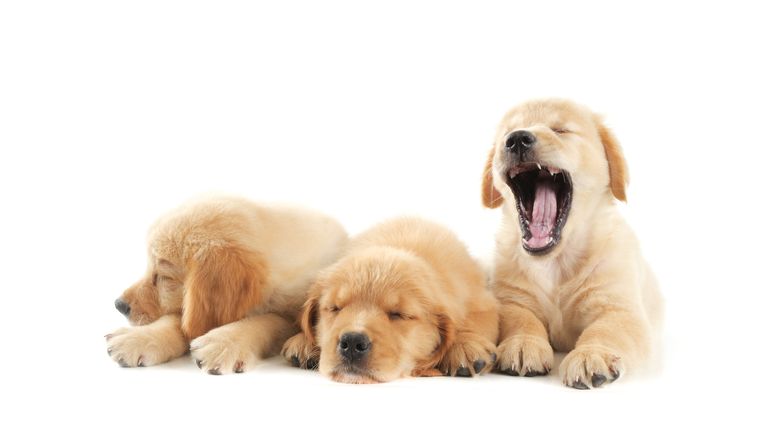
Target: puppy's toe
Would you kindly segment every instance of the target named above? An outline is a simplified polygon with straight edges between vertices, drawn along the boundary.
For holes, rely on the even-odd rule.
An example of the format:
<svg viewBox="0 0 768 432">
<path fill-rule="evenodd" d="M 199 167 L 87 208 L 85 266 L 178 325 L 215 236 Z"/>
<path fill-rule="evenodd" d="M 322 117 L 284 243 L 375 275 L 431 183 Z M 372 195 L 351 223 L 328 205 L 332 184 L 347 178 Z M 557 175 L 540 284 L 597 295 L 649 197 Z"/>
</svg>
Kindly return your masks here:
<svg viewBox="0 0 768 432">
<path fill-rule="evenodd" d="M 206 334 L 192 341 L 190 351 L 195 364 L 204 372 L 213 375 L 219 375 L 235 373 L 242 373 L 248 370 L 258 363 L 258 359 L 256 355 L 251 349 L 248 341 L 241 340 L 242 336 L 236 332 L 228 330 L 226 325 L 213 330 Z"/>
<path fill-rule="evenodd" d="M 460 367 L 456 369 L 456 376 L 469 377 L 471 377 L 472 376 L 470 372 L 469 368 L 464 367 Z"/>
<path fill-rule="evenodd" d="M 546 339 L 534 336 L 518 335 L 509 338 L 503 341 L 498 347 L 499 353 L 499 359 L 497 365 L 498 370 L 503 373 L 513 376 L 523 376 L 530 377 L 543 375 L 547 375 L 551 370 L 551 366 L 554 362 L 554 354 L 551 346 Z"/>
<path fill-rule="evenodd" d="M 313 346 L 302 332 L 293 336 L 286 341 L 281 352 L 284 358 L 290 362 L 293 366 L 311 370 L 317 369 L 319 361 L 319 351 L 317 347 Z"/>
<path fill-rule="evenodd" d="M 595 345 L 587 345 L 578 347 L 567 355 L 560 366 L 564 385 L 578 389 L 585 389 L 598 388 L 611 383 L 619 378 L 624 367 L 623 360 L 606 347 Z"/>
<path fill-rule="evenodd" d="M 484 360 L 477 360 L 473 362 L 473 367 L 474 371 L 476 374 L 480 374 L 483 369 L 484 369 L 486 365 L 486 361 Z M 492 353 L 492 354 L 496 355 L 493 353 Z"/>
<path fill-rule="evenodd" d="M 445 355 L 438 366 L 440 370 L 449 376 L 454 376 L 471 377 L 487 373 L 493 366 L 497 357 L 496 349 L 493 343 L 479 336 L 472 333 L 460 333 L 456 340 L 449 351 Z"/>
<path fill-rule="evenodd" d="M 126 368 L 152 366 L 168 361 L 173 357 L 152 334 L 142 327 L 120 328 L 109 335 L 106 340 L 107 352 L 110 358 L 121 366 Z"/>
</svg>

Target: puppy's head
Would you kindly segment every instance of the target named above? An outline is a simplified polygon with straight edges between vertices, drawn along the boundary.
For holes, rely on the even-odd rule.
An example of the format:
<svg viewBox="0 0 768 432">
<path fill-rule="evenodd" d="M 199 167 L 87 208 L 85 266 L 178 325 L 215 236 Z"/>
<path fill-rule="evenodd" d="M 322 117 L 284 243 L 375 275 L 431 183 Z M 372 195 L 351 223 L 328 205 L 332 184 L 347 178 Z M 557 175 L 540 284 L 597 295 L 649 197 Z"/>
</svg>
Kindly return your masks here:
<svg viewBox="0 0 768 432">
<path fill-rule="evenodd" d="M 182 315 L 182 331 L 190 339 L 203 335 L 211 329 L 240 319 L 262 301 L 262 288 L 267 275 L 267 269 L 263 258 L 251 248 L 243 246 L 242 237 L 248 237 L 237 215 L 218 209 L 214 211 L 199 202 L 196 206 L 183 207 L 168 213 L 156 221 L 148 230 L 147 239 L 148 264 L 144 275 L 115 301 L 115 306 L 128 320 L 131 325 L 144 325 L 152 323 L 163 315 L 178 314 Z"/>
<path fill-rule="evenodd" d="M 626 203 L 626 189 L 629 179 L 628 170 L 619 144 L 603 124 L 600 116 L 569 100 L 552 98 L 528 101 L 509 110 L 500 123 L 493 148 L 486 164 L 483 183 L 483 204 L 489 208 L 496 208 L 506 201 L 513 204 L 520 225 L 522 247 L 529 255 L 542 256 L 556 252 L 575 228 L 586 222 L 600 203 L 612 200 L 611 196 Z"/>
<path fill-rule="evenodd" d="M 319 368 L 321 373 L 335 381 L 349 383 L 372 383 L 385 382 L 405 376 L 417 376 L 435 366 L 453 341 L 453 325 L 449 315 L 439 301 L 437 286 L 438 282 L 432 270 L 423 260 L 405 251 L 386 247 L 371 247 L 348 256 L 318 276 L 298 321 L 307 337 L 321 349 Z"/>
</svg>

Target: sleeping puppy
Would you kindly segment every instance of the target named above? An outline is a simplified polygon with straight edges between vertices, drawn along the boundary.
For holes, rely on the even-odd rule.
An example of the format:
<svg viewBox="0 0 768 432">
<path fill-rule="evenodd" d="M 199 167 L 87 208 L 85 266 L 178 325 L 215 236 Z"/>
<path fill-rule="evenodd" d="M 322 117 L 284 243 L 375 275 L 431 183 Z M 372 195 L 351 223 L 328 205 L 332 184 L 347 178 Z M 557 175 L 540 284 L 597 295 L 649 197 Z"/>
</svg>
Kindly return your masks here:
<svg viewBox="0 0 768 432">
<path fill-rule="evenodd" d="M 334 261 L 347 240 L 347 233 L 336 220 L 317 211 L 301 207 L 273 204 L 258 204 L 240 197 L 206 194 L 193 198 L 162 216 L 150 226 L 147 236 L 148 265 L 144 275 L 115 301 L 115 305 L 133 327 L 119 329 L 106 336 L 109 356 L 123 367 L 150 366 L 169 361 L 183 354 L 191 348 L 193 357 L 200 368 L 215 375 L 248 370 L 261 359 L 277 354 L 283 343 L 298 330 L 293 323 L 306 298 L 310 283 L 316 272 Z"/>
<path fill-rule="evenodd" d="M 446 228 L 419 218 L 401 217 L 377 225 L 352 239 L 344 257 L 331 267 L 319 273 L 298 320 L 302 332 L 288 340 L 283 349 L 283 356 L 297 366 L 312 369 L 319 362 L 319 372 L 335 381 L 346 383 L 380 383 L 408 376 L 443 375 L 474 376 L 488 372 L 495 362 L 498 331 L 498 302 L 488 290 L 479 266 L 456 236 Z"/>
<path fill-rule="evenodd" d="M 509 374 L 529 376 L 547 374 L 553 366 L 553 349 L 569 352 L 559 367 L 565 385 L 580 389 L 600 387 L 639 367 L 648 360 L 663 322 L 663 301 L 655 278 L 642 256 L 635 236 L 616 208 L 617 200 L 626 202 L 628 169 L 619 144 L 597 115 L 582 106 L 565 99 L 530 100 L 512 109 L 502 119 L 486 166 L 482 195 L 484 206 L 491 208 L 502 206 L 503 218 L 496 236 L 497 251 L 491 286 L 501 303 L 498 369 Z"/>
</svg>

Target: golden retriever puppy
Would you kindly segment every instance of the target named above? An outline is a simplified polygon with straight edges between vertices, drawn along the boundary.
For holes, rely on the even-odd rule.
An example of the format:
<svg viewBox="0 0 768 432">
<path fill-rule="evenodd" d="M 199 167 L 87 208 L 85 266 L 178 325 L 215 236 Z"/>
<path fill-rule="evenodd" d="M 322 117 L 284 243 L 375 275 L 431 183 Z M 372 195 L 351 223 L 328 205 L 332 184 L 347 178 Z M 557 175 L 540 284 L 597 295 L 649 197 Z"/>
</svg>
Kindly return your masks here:
<svg viewBox="0 0 768 432">
<path fill-rule="evenodd" d="M 484 206 L 491 208 L 502 206 L 503 218 L 496 236 L 497 250 L 491 285 L 500 303 L 500 340 L 497 367 L 508 374 L 530 376 L 547 374 L 553 366 L 553 349 L 570 352 L 559 366 L 565 385 L 580 389 L 600 387 L 639 367 L 648 360 L 663 320 L 663 301 L 655 278 L 642 256 L 635 236 L 617 209 L 617 200 L 626 202 L 628 170 L 621 148 L 600 117 L 583 106 L 564 99 L 530 100 L 507 111 L 498 128 L 494 145 L 486 165 L 482 193 Z"/>
<path fill-rule="evenodd" d="M 319 363 L 319 372 L 335 381 L 347 383 L 374 383 L 390 381 L 404 376 L 447 375 L 473 376 L 485 373 L 492 368 L 496 358 L 496 343 L 498 335 L 498 303 L 486 286 L 486 280 L 476 262 L 452 231 L 435 223 L 412 217 L 401 217 L 377 225 L 353 238 L 344 257 L 331 267 L 319 273 L 298 320 L 302 332 L 288 340 L 283 349 L 283 356 L 297 366 L 312 369 Z"/>
<path fill-rule="evenodd" d="M 193 198 L 162 216 L 150 226 L 147 236 L 147 268 L 143 276 L 116 300 L 115 305 L 133 327 L 119 329 L 106 336 L 109 356 L 123 367 L 150 366 L 169 361 L 191 349 L 193 358 L 201 369 L 215 375 L 246 371 L 261 359 L 277 354 L 283 343 L 299 330 L 293 324 L 306 298 L 311 281 L 317 271 L 334 261 L 347 240 L 346 232 L 337 220 L 315 210 L 282 204 L 258 204 L 240 197 L 206 194 Z"/>
</svg>

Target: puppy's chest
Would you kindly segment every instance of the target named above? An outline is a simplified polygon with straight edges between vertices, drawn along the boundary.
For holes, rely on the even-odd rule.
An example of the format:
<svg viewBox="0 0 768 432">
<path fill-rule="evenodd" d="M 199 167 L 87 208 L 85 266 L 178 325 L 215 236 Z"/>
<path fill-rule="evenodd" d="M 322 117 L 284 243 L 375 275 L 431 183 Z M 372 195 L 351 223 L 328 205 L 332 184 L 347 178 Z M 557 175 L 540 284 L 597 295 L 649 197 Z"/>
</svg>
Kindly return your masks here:
<svg viewBox="0 0 768 432">
<path fill-rule="evenodd" d="M 578 289 L 578 282 L 571 278 L 565 278 L 559 267 L 551 262 L 545 262 L 535 264 L 535 270 L 530 273 L 532 284 L 539 304 L 547 318 L 550 341 L 555 349 L 565 351 L 572 349 L 578 336 L 578 332 L 569 323 L 569 306 L 571 294 Z"/>
</svg>

